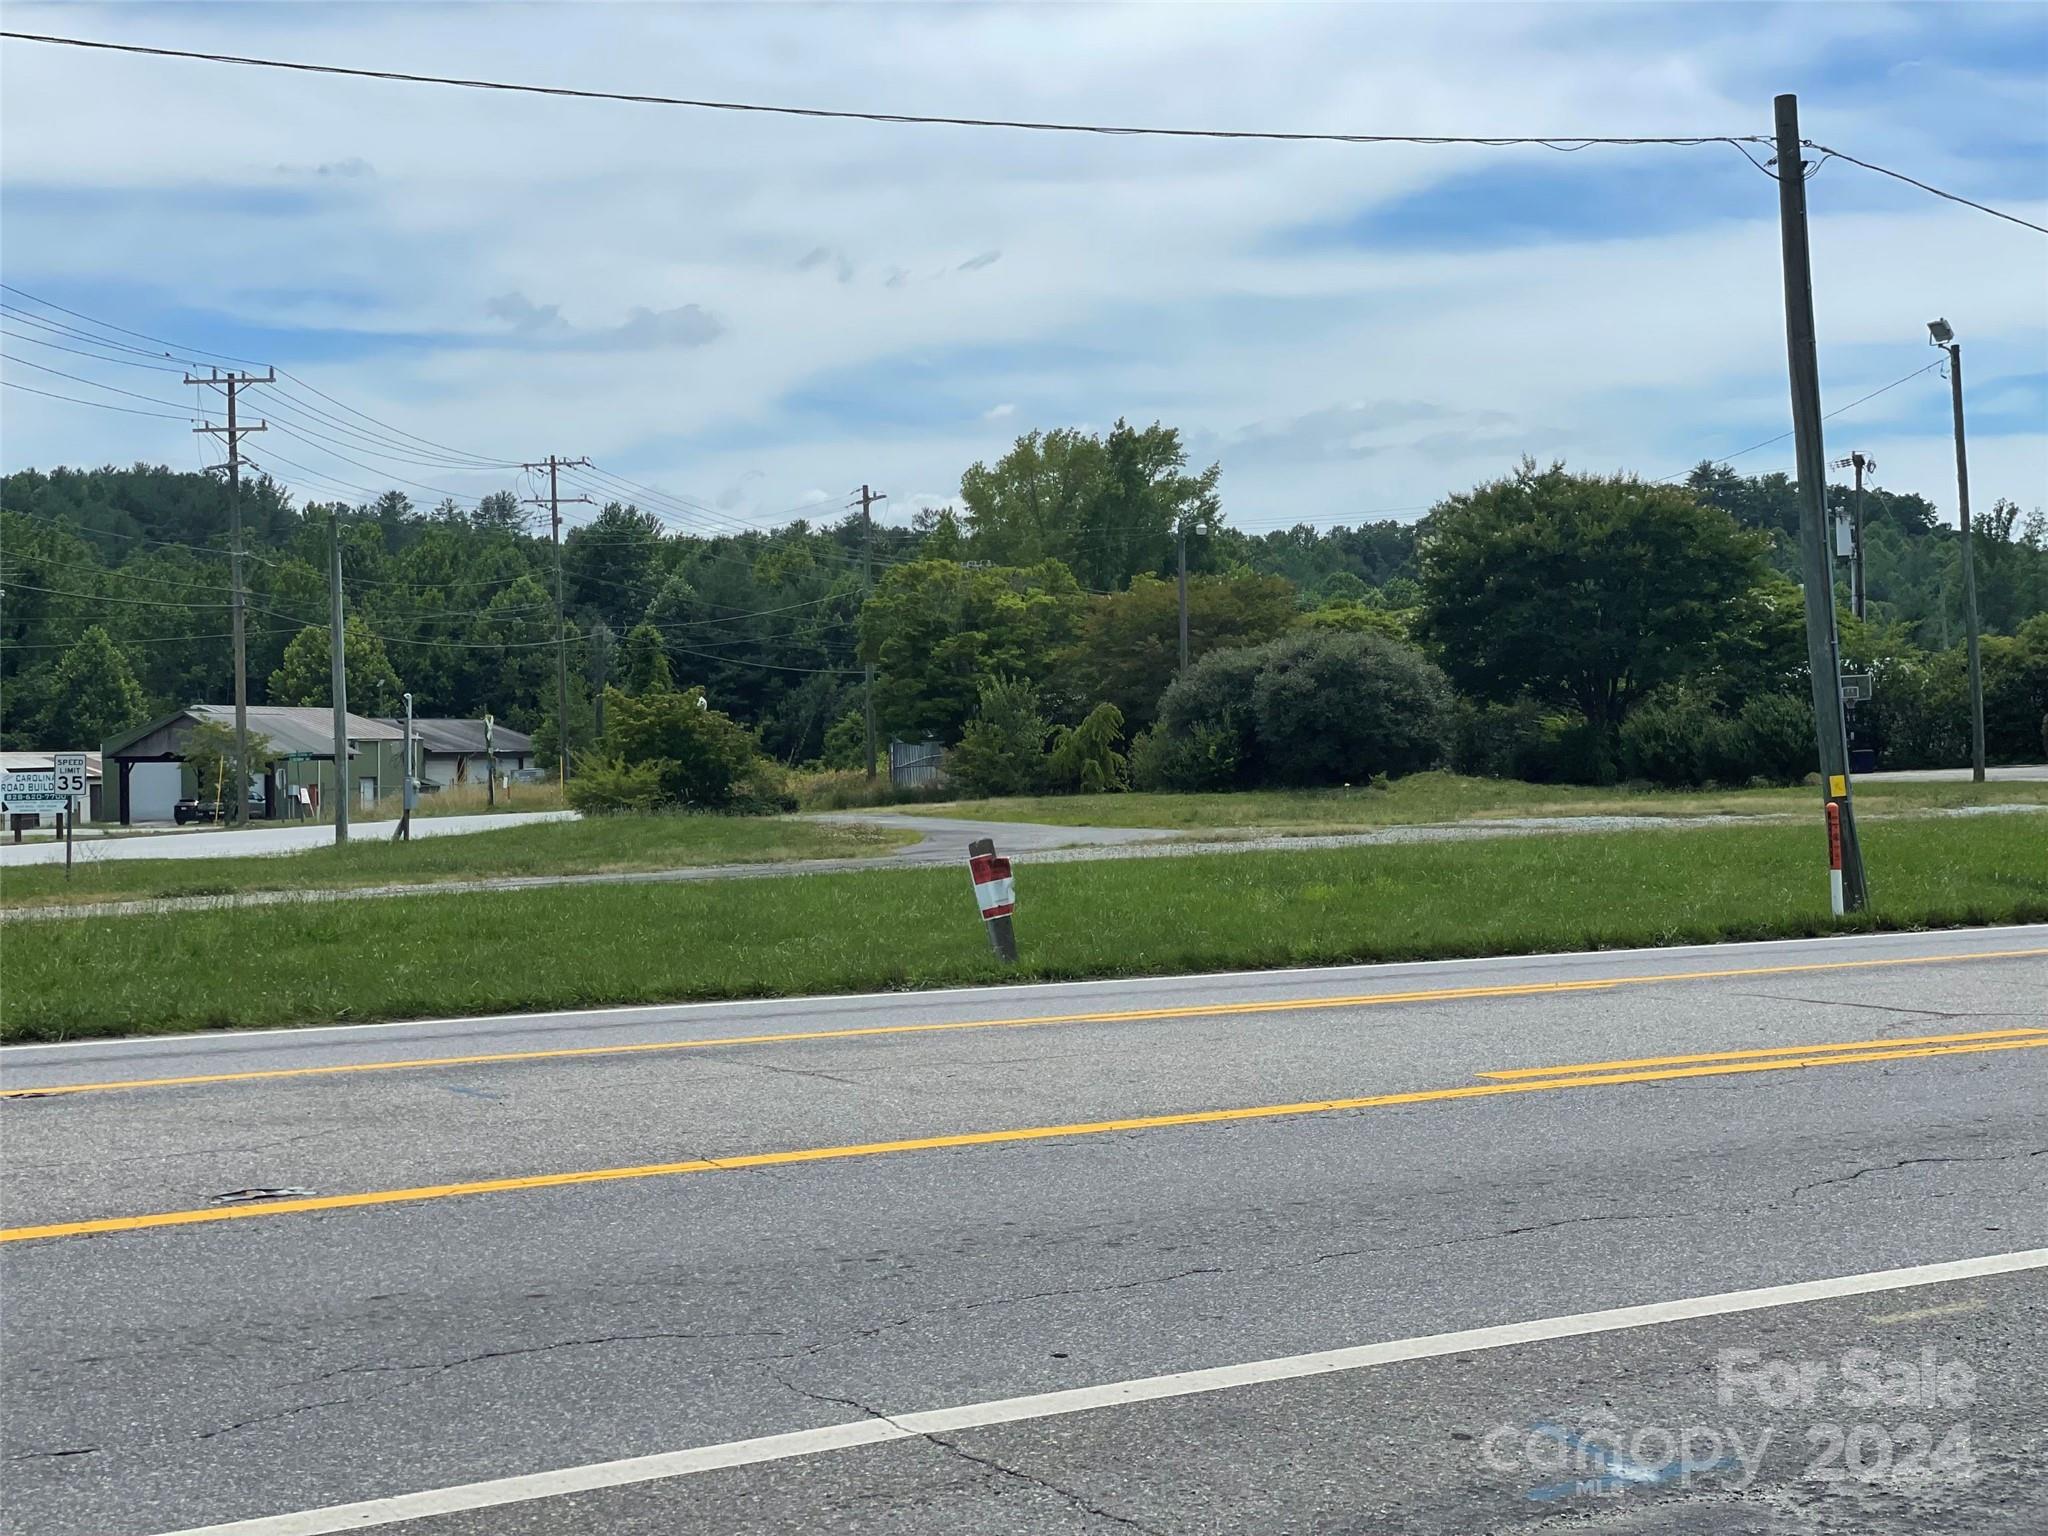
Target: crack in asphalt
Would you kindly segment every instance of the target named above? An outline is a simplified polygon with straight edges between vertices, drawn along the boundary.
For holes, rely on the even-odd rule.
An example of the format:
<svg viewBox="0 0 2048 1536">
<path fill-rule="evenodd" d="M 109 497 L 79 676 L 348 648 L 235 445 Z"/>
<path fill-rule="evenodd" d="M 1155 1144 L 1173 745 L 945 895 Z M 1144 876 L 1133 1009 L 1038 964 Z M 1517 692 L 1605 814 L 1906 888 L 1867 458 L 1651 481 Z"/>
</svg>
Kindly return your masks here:
<svg viewBox="0 0 2048 1536">
<path fill-rule="evenodd" d="M 1945 1020 L 1961 1020 L 2035 1017 L 2033 1013 L 2015 1010 L 1997 1011 L 1966 1010 L 1962 1011 L 1949 1011 L 1837 999 L 1813 998 L 1763 992 L 1742 992 L 1734 995 L 1766 1000 L 1919 1016 Z"/>
<path fill-rule="evenodd" d="M 4 1459 L 11 1461 L 22 1461 L 36 1459 L 49 1459 L 87 1456 L 100 1453 L 101 1448 L 97 1446 L 88 1446 L 34 1451 L 13 1454 Z"/>
<path fill-rule="evenodd" d="M 741 1337 L 778 1337 L 780 1330 L 749 1330 L 730 1332 L 653 1331 L 554 1341 L 547 1344 L 511 1349 L 482 1351 L 450 1360 L 385 1364 L 367 1363 L 343 1367 L 288 1384 L 300 1388 L 346 1376 L 361 1374 L 403 1373 L 405 1378 L 363 1396 L 322 1399 L 298 1404 L 198 1433 L 194 1438 L 205 1440 L 331 1406 L 363 1407 L 419 1384 L 422 1372 L 438 1374 L 483 1361 L 544 1353 L 559 1349 L 600 1346 L 615 1343 L 663 1339 L 696 1340 Z"/>
<path fill-rule="evenodd" d="M 1914 1157 L 1861 1167 L 1845 1175 L 1796 1186 L 1791 1193 L 1792 1199 L 1808 1190 L 1850 1183 L 1871 1174 L 1888 1173 L 1911 1166 L 2009 1162 L 2048 1155 L 2048 1147 L 2032 1151 L 1976 1156 L 1967 1155 Z"/>
<path fill-rule="evenodd" d="M 1064 1500 L 1083 1513 L 1150 1536 L 1166 1536 L 1162 1530 L 1100 1506 L 1080 1492 L 968 1450 L 937 1432 L 921 1432 L 907 1429 L 897 1418 L 856 1398 L 801 1386 L 779 1371 L 769 1372 L 787 1390 L 814 1402 L 850 1408 L 864 1416 L 890 1425 L 909 1439 L 920 1440 L 974 1466 L 1046 1491 Z"/>
<path fill-rule="evenodd" d="M 1066 1296 L 1096 1294 L 1133 1289 L 1172 1282 L 1189 1277 L 1224 1273 L 1222 1266 L 1204 1266 L 1174 1272 L 1169 1274 L 1098 1285 L 1071 1287 L 967 1302 L 960 1305 L 956 1310 L 965 1311 L 989 1307 L 1013 1305 L 1036 1300 Z"/>
<path fill-rule="evenodd" d="M 355 1129 L 347 1126 L 335 1126 L 278 1140 L 247 1145 L 198 1147 L 184 1150 L 38 1162 L 9 1161 L 10 1171 L 38 1171 L 83 1166 L 100 1166 L 122 1163 L 165 1162 L 203 1156 L 233 1156 L 262 1153 L 290 1147 Z"/>
<path fill-rule="evenodd" d="M 597 1347 L 611 1344 L 660 1340 L 684 1340 L 697 1341 L 733 1338 L 762 1338 L 782 1336 L 782 1330 L 761 1329 L 706 1332 L 659 1330 L 558 1340 L 539 1345 L 482 1351 L 448 1360 L 403 1363 L 351 1365 L 310 1377 L 292 1384 L 302 1387 L 352 1374 L 396 1372 L 443 1372 L 486 1361 L 547 1353 L 562 1349 Z"/>
</svg>

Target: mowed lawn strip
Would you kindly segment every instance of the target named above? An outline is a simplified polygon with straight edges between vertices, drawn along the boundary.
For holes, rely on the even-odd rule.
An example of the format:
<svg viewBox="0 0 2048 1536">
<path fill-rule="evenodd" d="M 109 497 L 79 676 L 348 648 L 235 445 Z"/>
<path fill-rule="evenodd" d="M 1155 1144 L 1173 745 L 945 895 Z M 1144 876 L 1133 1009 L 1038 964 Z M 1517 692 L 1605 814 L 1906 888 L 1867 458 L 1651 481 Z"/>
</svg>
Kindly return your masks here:
<svg viewBox="0 0 2048 1536">
<path fill-rule="evenodd" d="M 351 843 L 292 853 L 222 858 L 91 860 L 91 845 L 82 845 L 70 879 L 59 865 L 0 869 L 0 908 L 280 890 L 332 889 L 464 879 L 652 870 L 709 865 L 877 855 L 920 840 L 917 832 L 793 819 L 679 814 L 545 822 L 394 844 L 389 823 L 354 829 Z"/>
<path fill-rule="evenodd" d="M 1571 816 L 1817 815 L 1818 790 L 1810 787 L 1688 791 L 1549 785 L 1430 772 L 1404 777 L 1378 789 L 1367 785 L 1326 789 L 1004 798 L 905 805 L 893 809 L 905 814 L 1081 826 L 1157 827 L 1194 833 L 1266 830 L 1327 832 L 1475 819 Z M 1857 804 L 1864 818 L 1979 805 L 2048 803 L 2048 781 L 1987 782 L 1856 782 Z"/>
<path fill-rule="evenodd" d="M 1870 913 L 1839 924 L 1828 915 L 1823 835 L 1817 826 L 1762 826 L 1530 837 L 1497 841 L 1018 866 L 1020 967 L 1008 971 L 991 958 L 964 870 L 901 870 L 699 885 L 594 887 L 56 921 L 0 933 L 0 1036 L 20 1040 L 976 983 L 1008 979 L 1061 979 L 1803 936 L 1863 928 L 1967 925 L 2048 919 L 2048 854 L 2031 816 L 1873 824 L 1863 838 L 1875 900 Z"/>
</svg>

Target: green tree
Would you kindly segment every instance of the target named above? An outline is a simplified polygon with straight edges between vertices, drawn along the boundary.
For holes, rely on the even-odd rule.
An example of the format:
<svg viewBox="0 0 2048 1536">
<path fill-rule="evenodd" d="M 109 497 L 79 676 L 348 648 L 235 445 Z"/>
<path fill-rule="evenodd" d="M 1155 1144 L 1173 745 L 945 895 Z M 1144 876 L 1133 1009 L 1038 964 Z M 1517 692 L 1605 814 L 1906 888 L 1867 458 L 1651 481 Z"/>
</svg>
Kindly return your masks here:
<svg viewBox="0 0 2048 1536">
<path fill-rule="evenodd" d="M 1199 535 L 1213 530 L 1219 519 L 1217 464 L 1191 476 L 1177 430 L 1157 423 L 1140 430 L 1119 419 L 1105 439 L 1070 428 L 1024 435 L 993 467 L 977 462 L 962 475 L 962 497 L 975 555 L 1001 564 L 1031 565 L 1050 558 L 1061 561 L 1090 588 L 1120 588 L 1141 572 L 1163 572 L 1172 563 L 1177 530 Z"/>
<path fill-rule="evenodd" d="M 1418 629 L 1456 683 L 1476 696 L 1505 702 L 1524 695 L 1577 710 L 1597 733 L 1608 736 L 1640 698 L 1659 686 L 1710 666 L 1763 575 L 1763 540 L 1685 489 L 1655 485 L 1631 478 L 1572 475 L 1559 463 L 1542 470 L 1526 459 L 1513 475 L 1447 500 L 1432 512 L 1421 548 L 1423 607 Z"/>
<path fill-rule="evenodd" d="M 636 696 L 673 691 L 675 687 L 661 632 L 650 623 L 642 623 L 635 626 L 627 635 L 622 648 L 620 683 L 625 692 Z"/>
<path fill-rule="evenodd" d="M 1144 729 L 1155 718 L 1159 697 L 1179 669 L 1178 591 L 1174 582 L 1140 574 L 1126 590 L 1089 599 L 1073 643 L 1059 670 L 1064 688 L 1074 699 L 1106 701 L 1116 706 L 1132 730 Z M 1287 631 L 1298 619 L 1293 586 L 1280 577 L 1248 575 L 1191 577 L 1188 586 L 1190 654 L 1193 659 L 1217 650 L 1261 643 Z"/>
<path fill-rule="evenodd" d="M 1123 715 L 1113 703 L 1099 704 L 1077 727 L 1058 729 L 1048 765 L 1048 777 L 1053 787 L 1066 792 L 1097 793 L 1127 788 L 1128 761 L 1118 748 L 1123 738 Z"/>
<path fill-rule="evenodd" d="M 149 714 L 148 701 L 126 657 L 101 625 L 94 625 L 87 628 L 62 656 L 55 670 L 40 731 L 44 745 L 54 750 L 98 750 L 102 742 L 141 722 Z"/>
<path fill-rule="evenodd" d="M 203 721 L 190 726 L 180 737 L 178 749 L 195 770 L 196 798 L 202 802 L 220 802 L 226 811 L 235 800 L 233 769 L 236 735 L 232 725 Z M 268 737 L 252 730 L 247 737 L 247 772 L 252 782 L 252 796 L 258 789 L 265 770 L 277 760 L 277 751 Z"/>
<path fill-rule="evenodd" d="M 616 630 L 626 630 L 643 617 L 661 582 L 662 526 L 658 519 L 631 506 L 612 503 L 605 506 L 590 524 L 569 531 L 563 545 L 565 603 L 571 612 L 588 617 L 601 617 Z"/>
<path fill-rule="evenodd" d="M 1052 731 L 1042 712 L 1037 688 L 1027 679 L 999 674 L 982 680 L 978 690 L 979 707 L 976 717 L 968 723 L 960 741 L 945 757 L 947 775 L 964 793 L 977 796 L 1030 795 L 1046 789 L 1050 774 L 1046 743 Z"/>
<path fill-rule="evenodd" d="M 757 751 L 752 734 L 726 714 L 706 706 L 701 689 L 653 692 L 638 697 L 613 690 L 607 702 L 608 729 L 601 750 L 619 768 L 650 774 L 664 804 L 725 810 L 744 798 L 769 766 Z"/>
<path fill-rule="evenodd" d="M 343 635 L 348 707 L 351 713 L 369 716 L 391 716 L 401 709 L 403 688 L 380 640 L 358 616 L 350 615 L 344 620 Z M 285 649 L 280 665 L 269 677 L 269 696 L 271 703 L 301 706 L 328 705 L 332 698 L 330 630 L 325 627 L 306 626 L 296 633 Z"/>
<path fill-rule="evenodd" d="M 884 731 L 954 740 L 978 707 L 980 682 L 999 673 L 1035 681 L 1047 675 L 1076 630 L 1084 599 L 1067 568 L 1051 560 L 1029 568 L 969 568 L 947 561 L 914 561 L 889 570 L 859 613 L 860 657 L 877 665 L 875 695 L 878 723 Z"/>
</svg>

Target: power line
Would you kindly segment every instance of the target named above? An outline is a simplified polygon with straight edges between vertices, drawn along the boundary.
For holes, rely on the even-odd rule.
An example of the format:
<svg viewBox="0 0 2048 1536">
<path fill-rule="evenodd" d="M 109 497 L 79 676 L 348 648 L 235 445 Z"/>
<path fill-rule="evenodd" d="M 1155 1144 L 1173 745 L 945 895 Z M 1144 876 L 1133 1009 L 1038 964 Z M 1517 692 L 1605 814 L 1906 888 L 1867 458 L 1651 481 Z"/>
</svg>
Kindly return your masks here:
<svg viewBox="0 0 2048 1536">
<path fill-rule="evenodd" d="M 11 388 L 52 399 L 124 413 L 188 422 L 192 419 L 189 415 L 175 415 L 166 412 L 150 411 L 72 396 L 33 387 L 12 380 L 0 379 L 0 386 Z"/>
<path fill-rule="evenodd" d="M 1824 415 L 1821 420 L 1831 420 L 1942 365 L 1938 359 Z M 1714 456 L 1701 462 L 1724 463 L 1783 441 L 1795 435 L 1791 430 L 1728 454 Z M 1651 484 L 1664 483 L 1690 474 L 1697 465 L 1649 480 Z"/>
<path fill-rule="evenodd" d="M 1809 140 L 1801 140 L 1802 147 L 1817 150 L 1825 158 L 1840 159 L 1868 170 L 1906 183 L 1939 198 L 1960 204 L 2040 233 L 2048 234 L 2048 227 L 1931 185 L 1904 173 L 1869 162 Z"/>
<path fill-rule="evenodd" d="M 1121 125 L 863 111 L 675 97 L 403 72 L 166 48 L 5 30 L 0 37 L 75 48 L 403 83 L 748 114 L 902 125 L 970 127 L 1127 137 L 1334 143 L 1356 145 L 1405 144 L 1426 146 L 1537 147 L 1572 153 L 1592 146 L 1677 146 L 1769 144 L 1766 135 L 1612 136 L 1571 135 L 1511 136 L 1372 134 L 1303 131 L 1239 130 Z"/>
<path fill-rule="evenodd" d="M 97 361 L 161 372 L 180 373 L 181 369 L 171 364 L 141 361 L 135 359 L 115 357 L 77 347 L 69 347 L 53 341 L 0 327 L 0 336 L 29 343 Z"/>
<path fill-rule="evenodd" d="M 5 353 L 0 351 L 0 359 L 11 362 L 75 382 L 157 405 L 173 404 L 160 398 L 102 383 L 96 380 Z"/>
</svg>

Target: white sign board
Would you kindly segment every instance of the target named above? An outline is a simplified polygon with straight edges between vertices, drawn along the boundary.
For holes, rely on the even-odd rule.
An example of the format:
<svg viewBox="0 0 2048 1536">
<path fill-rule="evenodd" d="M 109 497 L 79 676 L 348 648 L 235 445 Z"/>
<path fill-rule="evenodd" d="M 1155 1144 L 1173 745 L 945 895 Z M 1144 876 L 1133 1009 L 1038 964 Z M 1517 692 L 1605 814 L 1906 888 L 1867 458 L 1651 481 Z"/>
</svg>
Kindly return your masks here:
<svg viewBox="0 0 2048 1536">
<path fill-rule="evenodd" d="M 55 776 L 58 792 L 65 795 L 82 798 L 88 793 L 86 754 L 82 752 L 56 753 L 53 758 Z"/>
<path fill-rule="evenodd" d="M 7 813 L 25 813 L 51 811 L 61 812 L 70 809 L 70 796 L 59 791 L 57 774 L 53 771 L 17 771 L 0 774 L 0 801 Z"/>
</svg>

